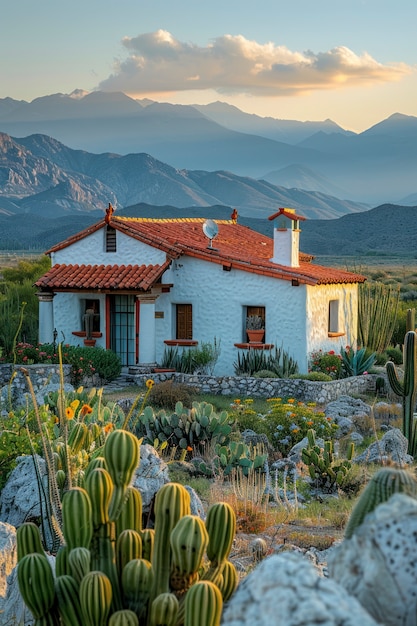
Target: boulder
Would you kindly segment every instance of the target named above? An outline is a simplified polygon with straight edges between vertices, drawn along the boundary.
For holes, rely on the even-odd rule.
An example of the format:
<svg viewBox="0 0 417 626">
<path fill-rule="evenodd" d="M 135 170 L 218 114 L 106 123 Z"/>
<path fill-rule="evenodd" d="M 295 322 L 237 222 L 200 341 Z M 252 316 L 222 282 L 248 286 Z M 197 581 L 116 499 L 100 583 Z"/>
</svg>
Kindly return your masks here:
<svg viewBox="0 0 417 626">
<path fill-rule="evenodd" d="M 401 467 L 413 463 L 414 459 L 411 455 L 407 454 L 408 441 L 399 428 L 394 428 L 389 430 L 383 435 L 382 439 L 371 444 L 364 452 L 353 459 L 354 463 L 367 464 L 374 463 L 376 464 L 385 465 L 390 462 L 400 466 Z"/>
<path fill-rule="evenodd" d="M 34 463 L 32 456 L 22 456 L 17 458 L 17 464 L 11 473 L 1 493 L 0 504 L 0 521 L 9 524 L 17 528 L 24 522 L 33 517 L 40 517 L 41 513 L 40 508 L 40 502 L 38 485 Z M 36 456 L 40 472 L 43 477 L 46 473 L 46 469 L 45 462 L 40 456 Z"/>
<path fill-rule="evenodd" d="M 335 626 L 378 626 L 376 622 L 354 597 L 350 596 L 343 587 L 334 581 L 319 576 L 313 564 L 304 556 L 294 552 L 287 552 L 269 557 L 263 561 L 242 581 L 224 609 L 221 624 L 225 626 L 282 626 L 318 625 Z"/>
<path fill-rule="evenodd" d="M 151 504 L 156 493 L 162 486 L 170 481 L 168 466 L 159 456 L 155 448 L 148 444 L 143 444 L 140 448 L 140 463 L 134 477 L 133 486 L 139 490 L 142 496 L 143 512 L 148 514 L 151 508 Z"/>
<path fill-rule="evenodd" d="M 364 521 L 355 531 L 350 539 L 346 539 L 329 555 L 328 566 L 329 575 L 359 601 L 375 619 L 386 626 L 414 626 L 417 622 L 417 569 L 415 565 L 417 557 L 416 539 L 417 535 L 417 500 L 402 493 L 394 495 L 386 502 L 377 506 L 373 512 L 367 515 Z"/>
<path fill-rule="evenodd" d="M 17 561 L 16 530 L 13 526 L 0 522 L 0 614 L 2 613 L 4 602 L 6 597 L 7 587 L 7 578 L 15 567 Z"/>
</svg>

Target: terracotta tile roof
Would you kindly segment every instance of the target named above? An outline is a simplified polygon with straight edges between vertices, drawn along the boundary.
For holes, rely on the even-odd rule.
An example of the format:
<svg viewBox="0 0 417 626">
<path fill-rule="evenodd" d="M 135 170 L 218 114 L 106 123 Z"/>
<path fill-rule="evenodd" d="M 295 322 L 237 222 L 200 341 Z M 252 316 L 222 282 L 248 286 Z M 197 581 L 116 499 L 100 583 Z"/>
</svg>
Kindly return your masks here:
<svg viewBox="0 0 417 626">
<path fill-rule="evenodd" d="M 164 251 L 169 259 L 177 258 L 182 255 L 193 257 L 254 273 L 261 274 L 287 280 L 297 280 L 301 283 L 310 284 L 328 284 L 364 282 L 366 278 L 362 275 L 332 268 L 311 264 L 312 256 L 300 253 L 300 266 L 297 268 L 275 264 L 270 261 L 273 255 L 273 239 L 244 226 L 229 220 L 214 220 L 218 226 L 218 234 L 212 241 L 212 248 L 202 229 L 204 218 L 163 219 L 118 217 L 112 214 L 110 221 L 112 227 L 142 242 Z M 66 247 L 105 226 L 104 220 L 52 247 L 48 253 L 57 251 Z"/>
<path fill-rule="evenodd" d="M 146 291 L 161 279 L 162 275 L 169 265 L 170 260 L 162 265 L 126 265 L 86 265 L 56 264 L 34 284 L 40 289 L 58 291 L 75 290 L 101 290 L 105 291 L 122 290 Z"/>
</svg>

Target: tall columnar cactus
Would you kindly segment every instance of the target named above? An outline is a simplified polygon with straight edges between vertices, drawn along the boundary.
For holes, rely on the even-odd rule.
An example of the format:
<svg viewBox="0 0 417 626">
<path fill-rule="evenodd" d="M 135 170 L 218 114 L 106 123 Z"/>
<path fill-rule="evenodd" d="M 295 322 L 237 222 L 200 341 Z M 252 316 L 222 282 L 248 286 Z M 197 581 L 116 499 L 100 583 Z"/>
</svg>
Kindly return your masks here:
<svg viewBox="0 0 417 626">
<path fill-rule="evenodd" d="M 132 434 L 125 430 L 114 430 L 107 438 L 104 447 L 104 456 L 108 470 L 114 483 L 114 489 L 109 514 L 111 520 L 115 522 L 120 514 L 126 493 L 140 460 L 140 441 Z"/>
<path fill-rule="evenodd" d="M 204 522 L 199 517 L 191 515 L 186 515 L 180 519 L 172 531 L 170 537 L 170 541 L 172 553 L 172 570 L 170 580 L 170 584 L 172 591 L 181 597 L 197 579 L 197 572 L 201 565 L 204 553 L 208 543 L 209 537 Z"/>
<path fill-rule="evenodd" d="M 88 548 L 92 537 L 93 530 L 91 501 L 86 490 L 76 487 L 65 493 L 62 504 L 63 531 L 66 543 L 69 549 L 80 546 Z"/>
<path fill-rule="evenodd" d="M 223 567 L 229 555 L 236 530 L 236 516 L 231 506 L 225 502 L 221 502 L 209 506 L 205 523 L 209 536 L 209 541 L 206 552 L 210 563 L 209 569 L 204 573 L 203 578 L 217 583 L 220 579 Z"/>
<path fill-rule="evenodd" d="M 389 384 L 394 393 L 402 398 L 403 414 L 403 433 L 408 441 L 408 451 L 415 459 L 417 456 L 417 436 L 414 418 L 414 413 L 416 405 L 417 391 L 417 334 L 413 330 L 406 333 L 404 344 L 404 353 L 403 360 L 404 378 L 400 382 L 394 363 L 387 362 L 386 367 Z"/>
<path fill-rule="evenodd" d="M 81 610 L 81 606 L 79 598 L 79 585 L 73 577 L 69 575 L 57 576 L 55 583 L 55 589 L 58 611 L 64 626 L 78 626 L 83 623 L 83 619 Z"/>
<path fill-rule="evenodd" d="M 351 513 L 348 523 L 345 530 L 345 538 L 350 538 L 358 527 L 362 524 L 367 514 L 371 512 L 380 504 L 387 501 L 394 493 L 402 492 L 412 497 L 417 498 L 417 480 L 409 470 L 391 467 L 384 467 L 377 471 L 373 476 L 362 493 Z"/>
<path fill-rule="evenodd" d="M 157 596 L 150 606 L 149 626 L 175 626 L 177 622 L 177 617 L 179 609 L 179 603 L 177 598 L 174 594 L 166 592 L 168 593 L 163 593 Z"/>
<path fill-rule="evenodd" d="M 184 626 L 219 626 L 223 604 L 222 596 L 218 586 L 209 581 L 200 581 L 191 587 L 186 596 L 184 604 L 185 612 Z"/>
<path fill-rule="evenodd" d="M 24 556 L 19 562 L 17 572 L 17 576 L 19 589 L 25 603 L 33 615 L 36 621 L 36 626 L 59 624 L 57 617 L 52 611 L 55 599 L 55 593 L 54 580 L 51 566 L 45 554 L 32 553 Z"/>
<path fill-rule="evenodd" d="M 40 531 L 37 525 L 31 522 L 27 522 L 19 527 L 16 532 L 17 554 L 18 561 L 20 561 L 26 554 L 37 553 L 44 555 L 44 550 L 42 546 Z"/>
<path fill-rule="evenodd" d="M 176 483 L 166 483 L 157 493 L 155 499 L 155 537 L 152 564 L 157 574 L 154 580 L 154 587 L 152 595 L 152 600 L 161 593 L 170 592 L 170 579 L 172 564 L 172 559 L 170 547 L 170 536 L 172 531 L 179 520 L 185 515 L 190 515 L 190 495 L 184 486 Z"/>
<path fill-rule="evenodd" d="M 54 585 L 51 568 L 40 544 L 39 530 L 31 523 L 24 525 L 18 533 L 19 572 L 22 595 L 34 614 L 37 626 L 127 626 L 176 626 L 189 619 L 189 624 L 217 624 L 218 597 L 229 598 L 237 584 L 237 573 L 232 564 L 227 561 L 236 528 L 236 518 L 230 506 L 223 503 L 209 507 L 206 524 L 199 517 L 190 515 L 190 495 L 186 488 L 177 483 L 169 483 L 157 492 L 155 503 L 155 529 L 142 529 L 142 502 L 140 492 L 128 485 L 138 459 L 137 448 L 124 432 L 112 440 L 105 463 L 93 463 L 86 470 L 85 489 L 78 487 L 68 490 L 63 499 L 64 544 L 58 551 L 56 561 L 56 580 Z M 197 615 L 187 615 L 185 601 L 201 575 L 207 584 L 199 591 L 201 599 L 190 597 L 188 611 Z M 112 521 L 110 512 L 115 505 L 112 494 L 118 485 L 123 496 L 116 508 L 120 510 L 117 521 Z M 214 592 L 210 584 L 215 582 L 219 585 Z M 123 461 L 116 458 L 117 454 L 124 455 Z"/>
<path fill-rule="evenodd" d="M 135 612 L 139 619 L 146 619 L 150 596 L 153 584 L 154 574 L 151 563 L 143 559 L 135 559 L 128 562 L 123 570 L 122 577 L 122 588 L 126 606 Z"/>
<path fill-rule="evenodd" d="M 138 618 L 134 612 L 128 609 L 124 609 L 116 612 L 111 615 L 107 626 L 138 626 L 139 622 Z"/>
<path fill-rule="evenodd" d="M 83 620 L 83 626 L 101 626 L 106 623 L 110 612 L 112 600 L 112 586 L 108 577 L 101 572 L 93 571 L 86 575 L 82 580 L 79 591 Z"/>
</svg>

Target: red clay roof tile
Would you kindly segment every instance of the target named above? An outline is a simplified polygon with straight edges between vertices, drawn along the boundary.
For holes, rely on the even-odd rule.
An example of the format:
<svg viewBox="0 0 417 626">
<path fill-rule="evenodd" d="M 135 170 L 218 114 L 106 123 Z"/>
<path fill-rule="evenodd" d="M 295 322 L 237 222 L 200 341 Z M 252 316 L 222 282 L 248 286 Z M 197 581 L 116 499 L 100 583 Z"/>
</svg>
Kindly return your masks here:
<svg viewBox="0 0 417 626">
<path fill-rule="evenodd" d="M 171 262 L 168 261 L 162 265 L 88 265 L 56 264 L 34 284 L 38 288 L 58 291 L 63 290 L 101 290 L 105 291 L 120 290 L 146 291 L 158 281 Z"/>
<path fill-rule="evenodd" d="M 212 247 L 203 232 L 202 226 L 205 220 L 200 218 L 163 219 L 118 217 L 112 214 L 110 222 L 112 227 L 144 243 L 166 252 L 168 259 L 177 258 L 182 255 L 191 256 L 215 263 L 229 265 L 233 268 L 287 280 L 297 280 L 301 283 L 316 284 L 360 283 L 367 279 L 362 275 L 342 270 L 315 265 L 310 262 L 313 256 L 300 253 L 300 267 L 282 266 L 270 261 L 273 255 L 273 239 L 244 226 L 228 220 L 214 220 L 218 226 L 218 234 L 212 241 Z M 103 221 L 86 229 L 51 248 L 48 253 L 58 251 L 87 236 L 106 224 Z"/>
</svg>

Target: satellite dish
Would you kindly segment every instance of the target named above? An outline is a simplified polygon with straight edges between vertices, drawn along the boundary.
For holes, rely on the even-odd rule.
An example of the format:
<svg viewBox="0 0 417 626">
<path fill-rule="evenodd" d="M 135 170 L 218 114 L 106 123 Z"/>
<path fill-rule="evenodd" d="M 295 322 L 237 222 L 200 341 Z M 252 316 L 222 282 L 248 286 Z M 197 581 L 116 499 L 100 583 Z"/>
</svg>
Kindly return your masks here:
<svg viewBox="0 0 417 626">
<path fill-rule="evenodd" d="M 214 250 L 213 246 L 212 245 L 212 241 L 218 234 L 218 226 L 213 220 L 209 219 L 207 219 L 203 224 L 203 231 L 205 235 L 210 241 L 208 248 Z"/>
</svg>

